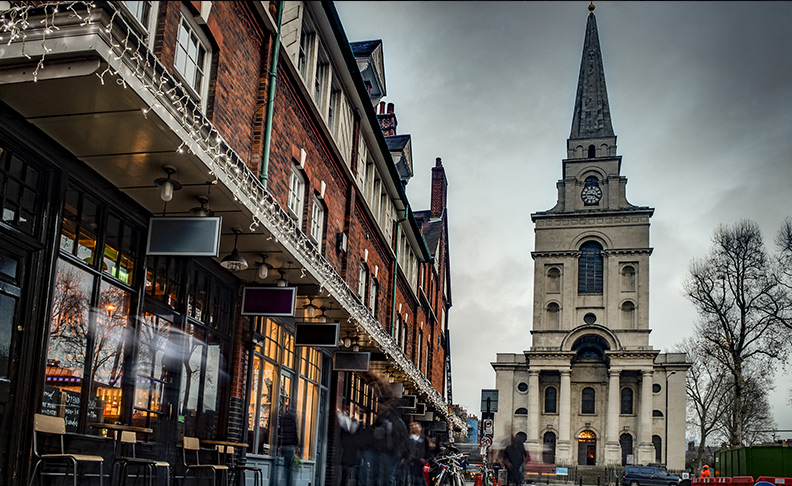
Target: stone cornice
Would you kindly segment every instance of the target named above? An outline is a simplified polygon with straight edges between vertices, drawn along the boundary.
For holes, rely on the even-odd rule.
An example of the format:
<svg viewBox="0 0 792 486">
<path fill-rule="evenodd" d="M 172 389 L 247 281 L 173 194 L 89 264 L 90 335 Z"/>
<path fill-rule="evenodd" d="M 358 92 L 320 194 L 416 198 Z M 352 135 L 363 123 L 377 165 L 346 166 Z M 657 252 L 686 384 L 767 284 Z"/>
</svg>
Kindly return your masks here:
<svg viewBox="0 0 792 486">
<path fill-rule="evenodd" d="M 583 227 L 645 224 L 649 224 L 649 218 L 653 215 L 654 209 L 647 207 L 636 207 L 632 208 L 625 208 L 617 211 L 609 210 L 604 211 L 596 210 L 584 210 L 573 212 L 540 212 L 531 214 L 532 221 L 536 223 L 536 228 L 549 226 L 558 227 L 562 226 L 571 227 L 575 227 L 579 226 Z"/>
<path fill-rule="evenodd" d="M 548 251 L 537 251 L 531 252 L 532 259 L 535 259 L 539 257 L 548 258 L 560 258 L 565 257 L 578 258 L 580 255 L 580 251 L 576 250 L 550 250 Z M 633 255 L 651 255 L 653 251 L 653 248 L 618 248 L 616 249 L 607 249 L 603 250 L 604 257 L 612 256 Z"/>
</svg>

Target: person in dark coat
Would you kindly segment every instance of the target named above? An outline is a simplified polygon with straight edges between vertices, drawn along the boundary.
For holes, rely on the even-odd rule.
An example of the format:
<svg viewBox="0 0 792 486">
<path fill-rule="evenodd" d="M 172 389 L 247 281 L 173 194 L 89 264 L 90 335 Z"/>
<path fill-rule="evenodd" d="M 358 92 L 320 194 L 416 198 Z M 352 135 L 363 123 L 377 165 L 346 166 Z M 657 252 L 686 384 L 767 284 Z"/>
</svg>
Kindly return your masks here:
<svg viewBox="0 0 792 486">
<path fill-rule="evenodd" d="M 514 484 L 519 486 L 523 483 L 524 467 L 527 454 L 522 441 L 518 436 L 512 436 L 511 442 L 503 452 L 503 459 L 507 469 L 507 484 Z"/>
<path fill-rule="evenodd" d="M 409 452 L 408 481 L 408 486 L 425 486 L 423 475 L 423 468 L 429 458 L 429 446 L 427 437 L 425 436 L 419 423 L 415 422 L 411 422 L 409 426 L 410 432 L 408 447 Z"/>
<path fill-rule="evenodd" d="M 279 427 L 280 453 L 284 460 L 283 484 L 286 486 L 292 486 L 294 461 L 300 445 L 296 415 L 293 409 L 288 409 L 281 417 Z"/>
<path fill-rule="evenodd" d="M 360 441 L 359 432 L 361 428 L 359 422 L 345 411 L 339 410 L 336 415 L 338 424 L 340 431 L 340 444 L 342 449 L 341 458 L 341 464 L 342 472 L 341 486 L 349 486 L 352 479 L 357 477 L 357 471 L 360 461 Z"/>
</svg>

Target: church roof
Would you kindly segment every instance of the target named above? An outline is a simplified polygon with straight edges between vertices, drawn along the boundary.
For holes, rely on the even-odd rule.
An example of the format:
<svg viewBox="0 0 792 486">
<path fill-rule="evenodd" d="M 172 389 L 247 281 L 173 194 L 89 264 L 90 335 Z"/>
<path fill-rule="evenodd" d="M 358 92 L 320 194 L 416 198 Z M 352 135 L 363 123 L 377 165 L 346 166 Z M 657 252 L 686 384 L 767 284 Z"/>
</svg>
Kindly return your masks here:
<svg viewBox="0 0 792 486">
<path fill-rule="evenodd" d="M 579 75 L 570 139 L 579 139 L 614 136 L 609 107 L 602 58 L 597 29 L 596 18 L 592 11 L 588 17 L 583 51 Z"/>
</svg>

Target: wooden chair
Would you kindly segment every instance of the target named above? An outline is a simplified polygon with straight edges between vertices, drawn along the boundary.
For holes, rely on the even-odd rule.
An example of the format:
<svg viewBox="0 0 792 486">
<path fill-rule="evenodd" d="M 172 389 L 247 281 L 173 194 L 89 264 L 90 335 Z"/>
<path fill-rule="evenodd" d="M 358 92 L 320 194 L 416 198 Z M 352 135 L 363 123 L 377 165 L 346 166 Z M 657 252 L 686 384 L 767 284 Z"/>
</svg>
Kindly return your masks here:
<svg viewBox="0 0 792 486">
<path fill-rule="evenodd" d="M 231 466 L 231 471 L 241 475 L 242 479 L 242 484 L 245 484 L 244 480 L 246 472 L 253 472 L 254 486 L 264 486 L 264 480 L 263 471 L 261 468 L 254 466 L 234 464 L 236 465 Z M 226 446 L 218 445 L 218 454 L 223 455 L 228 455 L 233 456 L 235 450 L 233 446 Z M 239 481 L 236 478 L 235 483 Z"/>
<path fill-rule="evenodd" d="M 113 466 L 113 476 L 114 476 L 116 464 L 119 466 L 119 484 L 125 484 L 128 476 L 127 471 L 129 466 L 145 468 L 145 472 L 144 479 L 149 478 L 149 484 L 152 484 L 153 477 L 158 475 L 158 471 L 162 468 L 166 469 L 168 479 L 167 483 L 170 484 L 170 464 L 165 461 L 159 461 L 152 459 L 137 457 L 135 447 L 137 443 L 137 438 L 135 432 L 129 431 L 121 431 L 117 443 L 116 457 Z M 121 449 L 125 448 L 127 455 L 123 455 L 125 451 Z"/>
<path fill-rule="evenodd" d="M 61 463 L 67 467 L 63 474 L 64 476 L 68 476 L 68 470 L 72 469 L 73 481 L 74 486 L 78 485 L 78 466 L 83 463 L 99 463 L 99 484 L 102 485 L 102 477 L 103 457 L 92 455 L 66 453 L 64 444 L 65 428 L 65 422 L 64 418 L 40 414 L 35 414 L 34 418 L 33 451 L 37 460 L 32 472 L 29 485 L 32 485 L 40 466 L 47 463 Z M 60 453 L 52 454 L 41 454 L 38 447 L 38 434 L 58 435 L 60 442 Z"/>
<path fill-rule="evenodd" d="M 185 473 L 182 479 L 182 485 L 191 471 L 197 477 L 199 472 L 205 471 L 211 473 L 212 484 L 216 486 L 216 481 L 217 473 L 221 473 L 222 479 L 222 484 L 228 486 L 228 473 L 229 469 L 227 465 L 213 464 L 202 464 L 200 461 L 200 442 L 198 438 L 185 436 L 183 440 L 183 465 L 185 469 Z M 188 461 L 188 450 L 190 456 L 194 456 L 194 461 Z"/>
</svg>

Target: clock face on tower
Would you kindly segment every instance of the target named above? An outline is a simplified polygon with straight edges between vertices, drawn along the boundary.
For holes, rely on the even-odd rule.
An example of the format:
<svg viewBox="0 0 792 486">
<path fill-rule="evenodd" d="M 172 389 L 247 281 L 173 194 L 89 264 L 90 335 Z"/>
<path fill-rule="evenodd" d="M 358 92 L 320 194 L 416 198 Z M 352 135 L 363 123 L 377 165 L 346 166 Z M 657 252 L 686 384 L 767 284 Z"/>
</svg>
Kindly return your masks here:
<svg viewBox="0 0 792 486">
<path fill-rule="evenodd" d="M 584 187 L 581 193 L 581 198 L 585 205 L 594 205 L 598 204 L 602 196 L 602 190 L 599 186 L 598 181 L 596 177 L 591 176 L 586 179 Z"/>
</svg>

